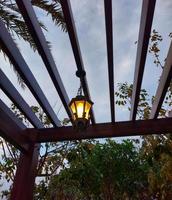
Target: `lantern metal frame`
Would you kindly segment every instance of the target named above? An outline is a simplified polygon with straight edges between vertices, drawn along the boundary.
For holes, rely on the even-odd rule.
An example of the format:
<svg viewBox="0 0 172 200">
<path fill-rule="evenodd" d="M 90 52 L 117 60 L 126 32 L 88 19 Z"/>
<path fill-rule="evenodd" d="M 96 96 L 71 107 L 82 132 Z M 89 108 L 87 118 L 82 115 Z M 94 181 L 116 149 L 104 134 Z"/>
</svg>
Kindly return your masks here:
<svg viewBox="0 0 172 200">
<path fill-rule="evenodd" d="M 90 120 L 90 113 L 93 103 L 93 102 L 84 96 L 82 94 L 82 86 L 81 84 L 78 90 L 77 95 L 77 96 L 70 101 L 69 106 L 70 109 L 72 113 L 72 117 L 73 121 L 72 122 L 74 129 L 76 129 L 78 131 L 83 131 L 89 126 Z M 82 102 L 83 100 L 83 108 L 82 115 L 80 118 L 79 116 L 77 104 L 76 102 Z M 89 110 L 88 111 L 88 119 L 86 116 L 86 104 L 87 102 L 90 106 Z M 74 112 L 72 108 L 71 108 L 74 103 L 75 111 L 77 112 Z"/>
</svg>

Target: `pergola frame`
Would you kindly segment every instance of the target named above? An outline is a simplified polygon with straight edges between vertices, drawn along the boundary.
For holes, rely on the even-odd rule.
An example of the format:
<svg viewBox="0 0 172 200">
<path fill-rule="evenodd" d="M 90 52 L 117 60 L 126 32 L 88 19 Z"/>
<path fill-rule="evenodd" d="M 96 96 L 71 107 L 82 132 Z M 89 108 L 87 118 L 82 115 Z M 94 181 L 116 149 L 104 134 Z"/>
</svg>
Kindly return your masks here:
<svg viewBox="0 0 172 200">
<path fill-rule="evenodd" d="M 172 132 L 172 113 L 169 118 L 161 119 L 157 119 L 161 107 L 172 77 L 172 42 L 169 50 L 165 65 L 157 89 L 149 120 L 136 120 L 137 109 L 147 53 L 153 18 L 156 0 L 143 0 L 141 17 L 135 68 L 130 119 L 130 121 L 120 122 L 115 122 L 114 75 L 113 45 L 112 0 L 104 0 L 106 33 L 107 52 L 109 87 L 110 100 L 111 122 L 107 123 L 97 124 L 95 118 L 93 108 L 91 111 L 91 126 L 82 134 L 77 132 L 71 127 L 62 127 L 60 122 L 32 73 L 5 26 L 0 19 L 0 44 L 10 61 L 15 67 L 34 96 L 44 111 L 50 119 L 54 127 L 52 128 L 44 128 L 44 126 L 33 112 L 29 106 L 18 92 L 5 74 L 0 69 L 0 87 L 11 100 L 23 113 L 35 128 L 26 128 L 25 126 L 4 103 L 0 99 L 0 136 L 1 136 L 21 151 L 21 154 L 14 182 L 11 196 L 11 200 L 32 200 L 36 168 L 37 167 L 40 143 L 45 142 L 51 142 L 69 140 L 77 140 L 95 138 L 130 136 L 153 134 L 164 134 Z M 72 120 L 70 110 L 68 106 L 69 102 L 69 98 L 66 91 L 50 51 L 48 48 L 45 38 L 41 29 L 30 1 L 28 0 L 15 0 L 27 25 L 29 32 L 33 38 L 37 47 L 39 53 L 49 74 L 69 118 Z M 74 56 L 78 72 L 85 72 L 84 66 L 71 7 L 69 0 L 61 0 L 61 3 Z M 80 78 L 84 93 L 87 98 L 91 99 L 86 76 Z"/>
</svg>

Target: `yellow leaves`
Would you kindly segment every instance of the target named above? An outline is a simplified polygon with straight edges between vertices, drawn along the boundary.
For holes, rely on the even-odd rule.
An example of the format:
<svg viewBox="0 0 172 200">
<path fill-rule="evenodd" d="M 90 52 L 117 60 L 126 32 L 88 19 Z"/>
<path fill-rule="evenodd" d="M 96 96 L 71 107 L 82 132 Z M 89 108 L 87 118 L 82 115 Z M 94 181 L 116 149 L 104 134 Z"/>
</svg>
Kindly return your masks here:
<svg viewBox="0 0 172 200">
<path fill-rule="evenodd" d="M 172 184 L 172 158 L 169 158 L 170 160 L 167 159 L 163 166 L 162 165 L 161 171 L 162 172 L 160 172 L 162 177 L 164 181 L 169 182 L 171 182 Z"/>
<path fill-rule="evenodd" d="M 87 146 L 87 147 L 90 151 L 96 146 L 94 144 L 88 143 Z"/>
<path fill-rule="evenodd" d="M 167 142 L 167 144 L 170 150 L 172 151 L 172 140 L 169 139 Z"/>
<path fill-rule="evenodd" d="M 157 181 L 156 176 L 153 170 L 151 169 L 148 174 L 148 178 L 149 188 L 151 192 L 155 192 L 153 191 L 156 190 L 157 186 Z"/>
</svg>

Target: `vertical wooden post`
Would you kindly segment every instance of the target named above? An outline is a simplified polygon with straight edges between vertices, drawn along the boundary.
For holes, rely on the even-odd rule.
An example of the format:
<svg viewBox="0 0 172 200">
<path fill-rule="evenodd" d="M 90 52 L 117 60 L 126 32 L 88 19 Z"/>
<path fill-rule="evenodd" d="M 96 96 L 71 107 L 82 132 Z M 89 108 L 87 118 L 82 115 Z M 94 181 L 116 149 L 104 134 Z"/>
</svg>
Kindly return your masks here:
<svg viewBox="0 0 172 200">
<path fill-rule="evenodd" d="M 22 154 L 24 153 L 21 153 L 15 177 L 11 194 L 10 200 L 33 200 L 33 193 L 35 181 L 37 164 L 38 164 L 39 149 L 40 145 L 38 144 L 29 144 L 29 149 L 28 153 Z"/>
</svg>

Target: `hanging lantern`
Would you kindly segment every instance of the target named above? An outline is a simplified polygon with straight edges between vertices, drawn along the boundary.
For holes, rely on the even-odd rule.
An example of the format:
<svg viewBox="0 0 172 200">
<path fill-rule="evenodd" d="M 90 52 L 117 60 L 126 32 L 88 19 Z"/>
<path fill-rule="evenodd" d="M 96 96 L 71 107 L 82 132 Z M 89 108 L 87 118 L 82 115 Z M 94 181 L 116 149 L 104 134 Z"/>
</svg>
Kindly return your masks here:
<svg viewBox="0 0 172 200">
<path fill-rule="evenodd" d="M 89 100 L 84 96 L 80 93 L 82 93 L 82 88 L 80 87 L 78 91 L 78 93 L 76 97 L 72 99 L 69 105 L 70 108 L 72 113 L 73 123 L 75 129 L 79 131 L 82 131 L 86 129 L 89 124 L 90 118 L 90 110 L 93 104 L 93 102 Z"/>
</svg>

